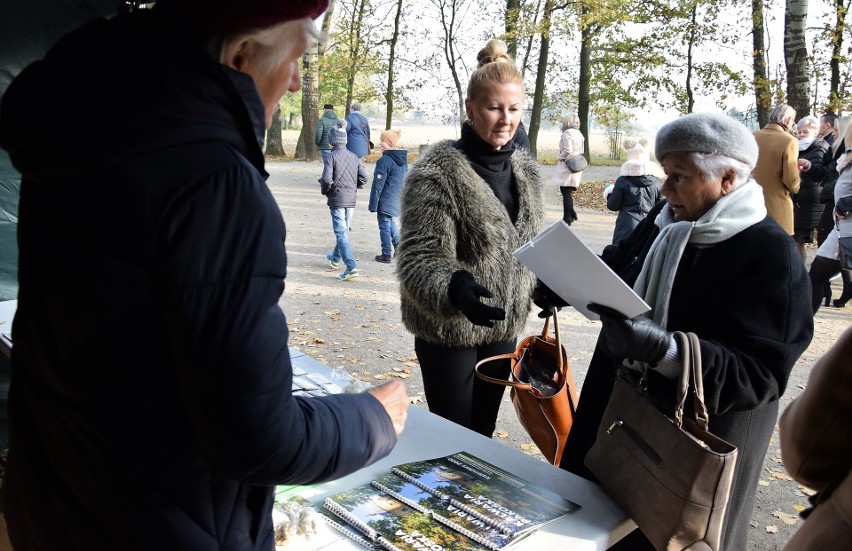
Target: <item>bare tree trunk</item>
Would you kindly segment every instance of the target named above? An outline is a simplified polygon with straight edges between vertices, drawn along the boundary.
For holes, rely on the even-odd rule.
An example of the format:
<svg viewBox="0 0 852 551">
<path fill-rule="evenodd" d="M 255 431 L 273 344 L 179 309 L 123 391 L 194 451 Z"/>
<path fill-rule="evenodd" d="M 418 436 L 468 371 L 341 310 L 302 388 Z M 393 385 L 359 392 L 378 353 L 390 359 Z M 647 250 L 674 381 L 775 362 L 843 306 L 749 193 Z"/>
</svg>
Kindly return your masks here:
<svg viewBox="0 0 852 551">
<path fill-rule="evenodd" d="M 808 57 L 805 32 L 808 8 L 808 0 L 786 0 L 785 17 L 784 53 L 787 77 L 787 103 L 795 109 L 799 118 L 809 115 L 811 110 L 810 91 L 810 61 Z"/>
<path fill-rule="evenodd" d="M 520 0 L 506 0 L 505 26 L 506 42 L 509 55 L 515 60 L 517 56 L 518 38 L 517 34 L 519 29 L 517 29 L 520 10 Z"/>
<path fill-rule="evenodd" d="M 355 0 L 349 30 L 349 59 L 350 63 L 347 69 L 347 87 L 346 102 L 344 112 L 347 115 L 353 99 L 354 85 L 354 81 L 358 71 L 358 64 L 362 53 L 363 39 L 361 34 L 364 16 L 367 0 Z"/>
<path fill-rule="evenodd" d="M 466 114 L 464 105 L 465 93 L 462 87 L 460 77 L 456 68 L 456 60 L 458 57 L 455 51 L 455 29 L 458 4 L 462 1 L 460 0 L 433 0 L 433 4 L 438 8 L 443 32 L 443 46 L 445 59 L 451 72 L 456 90 L 458 103 L 459 124 L 463 123 L 466 119 Z M 449 17 L 445 11 L 446 6 L 450 8 Z"/>
<path fill-rule="evenodd" d="M 532 47 L 535 33 L 528 33 L 526 48 L 523 61 L 520 65 L 519 68 L 522 78 L 524 78 L 526 74 L 526 70 L 528 67 L 528 62 Z M 533 18 L 532 25 L 537 26 L 538 17 L 541 5 L 541 0 L 537 0 L 537 2 Z"/>
<path fill-rule="evenodd" d="M 266 140 L 265 155 L 270 156 L 286 156 L 283 149 L 282 134 L 282 120 L 280 106 L 273 115 L 270 128 L 268 130 L 266 136 Z"/>
<path fill-rule="evenodd" d="M 580 53 L 578 97 L 578 116 L 580 120 L 580 130 L 584 137 L 584 156 L 590 160 L 589 131 L 590 84 L 592 79 L 591 70 L 591 54 L 593 38 L 593 28 L 588 22 L 588 7 L 584 2 L 580 7 L 581 42 Z"/>
<path fill-rule="evenodd" d="M 752 29 L 753 43 L 753 81 L 755 96 L 755 104 L 759 128 L 763 128 L 768 123 L 772 97 L 767 73 L 765 53 L 763 4 L 762 0 L 752 0 L 752 17 L 753 25 Z"/>
<path fill-rule="evenodd" d="M 388 68 L 388 73 L 387 88 L 385 97 L 386 103 L 386 118 L 385 129 L 390 129 L 392 124 L 393 109 L 394 107 L 393 101 L 394 85 L 395 51 L 399 35 L 401 14 L 403 5 L 403 0 L 397 0 L 397 9 L 394 24 L 394 29 L 390 44 L 390 50 Z"/>
<path fill-rule="evenodd" d="M 839 113 L 841 104 L 839 93 L 840 79 L 840 61 L 843 54 L 842 44 L 845 25 L 845 18 L 850 6 L 849 0 L 846 1 L 844 6 L 844 0 L 834 0 L 834 4 L 836 17 L 836 22 L 834 28 L 830 30 L 832 53 L 830 64 L 830 80 L 828 109 L 835 113 Z"/>
<path fill-rule="evenodd" d="M 544 92 L 546 81 L 546 76 L 549 53 L 549 37 L 553 7 L 553 0 L 545 0 L 543 19 L 542 17 L 540 48 L 531 115 L 528 135 L 530 142 L 530 150 L 534 158 L 537 157 L 537 137 L 540 127 L 544 96 Z"/>
<path fill-rule="evenodd" d="M 323 46 L 320 41 L 313 47 L 309 48 L 303 57 L 302 78 L 302 128 L 297 143 L 295 154 L 296 158 L 314 162 L 320 156 L 313 138 L 318 119 L 320 90 L 319 63 Z M 326 37 L 330 28 L 334 8 L 335 0 L 331 0 L 324 17 L 321 29 L 321 37 Z"/>
<path fill-rule="evenodd" d="M 687 98 L 687 113 L 692 113 L 694 106 L 694 95 L 692 87 L 693 61 L 693 48 L 696 40 L 697 18 L 697 0 L 692 0 L 691 13 L 691 19 L 687 53 L 687 69 L 685 85 Z"/>
</svg>

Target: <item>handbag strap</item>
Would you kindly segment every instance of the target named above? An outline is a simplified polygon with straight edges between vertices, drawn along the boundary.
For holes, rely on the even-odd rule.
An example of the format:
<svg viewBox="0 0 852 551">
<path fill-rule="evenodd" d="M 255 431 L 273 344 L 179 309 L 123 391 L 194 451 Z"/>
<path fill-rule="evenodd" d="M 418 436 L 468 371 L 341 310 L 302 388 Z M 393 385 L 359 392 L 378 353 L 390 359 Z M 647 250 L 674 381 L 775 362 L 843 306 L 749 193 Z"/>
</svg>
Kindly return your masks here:
<svg viewBox="0 0 852 551">
<path fill-rule="evenodd" d="M 560 377 L 563 377 L 567 364 L 564 360 L 562 353 L 561 354 L 562 349 L 558 324 L 558 317 L 555 311 L 546 318 L 541 337 L 546 341 L 549 335 L 549 326 L 551 318 L 553 319 L 554 333 L 554 338 L 556 347 L 560 352 L 558 360 L 558 370 L 560 374 Z"/>
<path fill-rule="evenodd" d="M 675 420 L 678 427 L 682 426 L 684 409 L 691 378 L 694 391 L 694 397 L 692 409 L 692 418 L 701 429 L 707 430 L 709 419 L 708 411 L 704 402 L 703 373 L 701 362 L 700 339 L 693 333 L 686 333 L 678 331 L 674 332 L 681 359 L 682 367 L 678 385 L 677 404 L 675 411 Z"/>
<path fill-rule="evenodd" d="M 521 360 L 516 353 L 506 353 L 483 359 L 476 363 L 475 368 L 475 372 L 477 377 L 485 381 L 496 384 L 515 388 L 528 391 L 532 390 L 532 386 L 528 383 L 523 383 L 516 380 L 510 376 L 510 379 L 500 379 L 489 376 L 483 373 L 480 368 L 487 363 L 494 361 L 508 360 L 513 363 Z"/>
</svg>

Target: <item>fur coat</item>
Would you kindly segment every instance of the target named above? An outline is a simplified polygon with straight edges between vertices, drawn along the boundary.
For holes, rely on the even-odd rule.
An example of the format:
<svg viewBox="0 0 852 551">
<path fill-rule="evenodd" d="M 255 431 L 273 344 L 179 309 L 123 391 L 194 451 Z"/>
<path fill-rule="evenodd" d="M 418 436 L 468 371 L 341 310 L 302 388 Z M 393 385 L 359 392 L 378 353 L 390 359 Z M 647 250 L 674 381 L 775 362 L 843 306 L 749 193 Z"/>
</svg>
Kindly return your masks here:
<svg viewBox="0 0 852 551">
<path fill-rule="evenodd" d="M 430 342 L 446 346 L 468 347 L 514 339 L 523 328 L 530 310 L 530 297 L 536 281 L 535 276 L 512 256 L 512 252 L 539 232 L 543 216 L 541 182 L 537 164 L 525 150 L 519 149 L 511 156 L 512 171 L 517 188 L 518 214 L 515 224 L 487 183 L 476 174 L 464 154 L 455 148 L 452 141 L 443 141 L 432 146 L 413 166 L 406 178 L 401 199 L 401 240 L 397 255 L 397 273 L 400 283 L 402 319 L 407 329 L 416 336 Z M 492 299 L 482 299 L 484 303 L 506 309 L 506 321 L 495 321 L 494 328 L 474 326 L 449 300 L 448 287 L 452 274 L 465 269 L 494 294 Z"/>
</svg>

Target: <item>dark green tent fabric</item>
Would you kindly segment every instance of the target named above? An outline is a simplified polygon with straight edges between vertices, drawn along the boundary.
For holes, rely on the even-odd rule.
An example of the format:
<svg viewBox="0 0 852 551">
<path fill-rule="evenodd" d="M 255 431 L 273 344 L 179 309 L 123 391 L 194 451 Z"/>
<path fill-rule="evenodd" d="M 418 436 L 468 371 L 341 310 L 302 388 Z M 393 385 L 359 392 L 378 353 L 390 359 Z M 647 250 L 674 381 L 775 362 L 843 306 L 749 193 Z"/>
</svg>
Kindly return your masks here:
<svg viewBox="0 0 852 551">
<path fill-rule="evenodd" d="M 92 17 L 116 14 L 128 4 L 123 0 L 7 0 L 0 3 L 0 99 L 5 92 L 12 79 L 29 63 L 43 56 L 49 47 L 63 35 Z M 0 149 L 0 302 L 17 298 L 18 284 L 17 280 L 18 254 L 16 239 L 20 175 L 12 166 L 8 156 L 4 150 Z M 61 124 L 61 87 L 58 87 L 56 100 L 57 124 Z"/>
</svg>

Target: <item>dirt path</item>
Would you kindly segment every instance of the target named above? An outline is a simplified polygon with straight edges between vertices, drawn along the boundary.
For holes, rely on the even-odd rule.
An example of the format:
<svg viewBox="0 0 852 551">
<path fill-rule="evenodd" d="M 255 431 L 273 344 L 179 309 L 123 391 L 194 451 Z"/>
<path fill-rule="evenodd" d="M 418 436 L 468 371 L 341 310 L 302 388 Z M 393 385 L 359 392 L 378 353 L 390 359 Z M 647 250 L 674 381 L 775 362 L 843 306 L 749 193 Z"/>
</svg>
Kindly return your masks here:
<svg viewBox="0 0 852 551">
<path fill-rule="evenodd" d="M 336 279 L 338 270 L 330 271 L 324 255 L 333 247 L 334 240 L 325 199 L 319 192 L 317 179 L 321 171 L 321 163 L 271 162 L 266 166 L 270 173 L 269 186 L 281 207 L 287 226 L 288 273 L 286 290 L 281 302 L 289 322 L 292 346 L 333 367 L 341 367 L 359 379 L 375 384 L 392 377 L 405 378 L 413 403 L 420 407 L 426 407 L 411 336 L 402 325 L 399 312 L 398 286 L 392 266 L 375 262 L 372 258 L 381 252 L 375 216 L 367 211 L 368 188 L 360 192 L 352 224 L 351 238 L 361 277 L 354 281 L 342 282 Z M 751 525 L 749 551 L 780 550 L 801 522 L 796 515 L 808 503 L 803 489 L 789 479 L 781 463 L 776 432 L 768 450 Z M 815 319 L 815 336 L 810 347 L 794 368 L 786 394 L 782 399 L 782 408 L 804 388 L 810 367 L 835 341 L 852 320 L 852 309 L 821 308 Z M 581 388 L 599 330 L 599 324 L 588 320 L 569 308 L 560 313 L 560 329 L 570 357 L 577 383 Z M 615 214 L 588 209 L 578 209 L 579 220 L 573 227 L 594 250 L 599 251 L 610 241 Z M 517 421 L 507 394 L 498 421 L 497 440 L 537 457 L 541 456 Z M 545 194 L 546 211 L 545 225 L 561 218 L 561 199 L 556 188 L 547 187 Z M 583 182 L 615 180 L 619 169 L 611 167 L 591 167 L 584 174 Z M 541 332 L 541 321 L 532 313 L 525 328 L 527 334 Z M 548 183 L 553 166 L 543 166 L 543 178 Z M 369 163 L 366 167 L 371 181 L 374 165 Z M 835 285 L 835 296 L 840 296 L 839 280 Z"/>
</svg>

